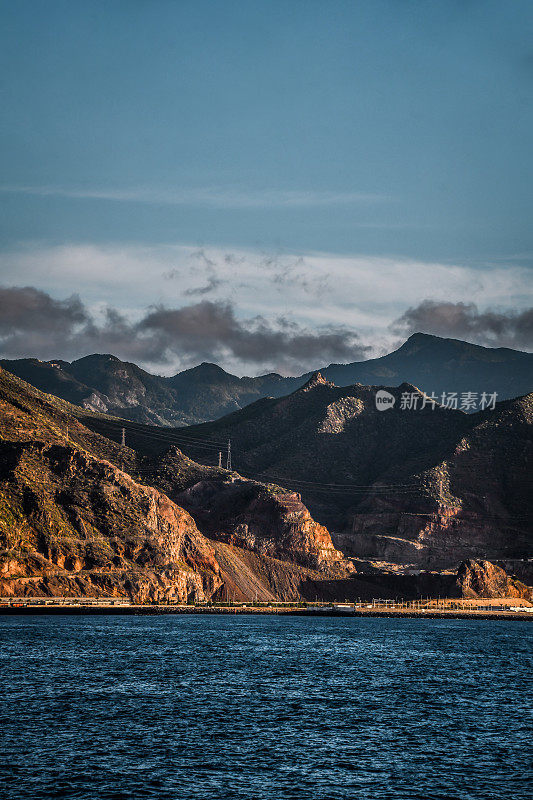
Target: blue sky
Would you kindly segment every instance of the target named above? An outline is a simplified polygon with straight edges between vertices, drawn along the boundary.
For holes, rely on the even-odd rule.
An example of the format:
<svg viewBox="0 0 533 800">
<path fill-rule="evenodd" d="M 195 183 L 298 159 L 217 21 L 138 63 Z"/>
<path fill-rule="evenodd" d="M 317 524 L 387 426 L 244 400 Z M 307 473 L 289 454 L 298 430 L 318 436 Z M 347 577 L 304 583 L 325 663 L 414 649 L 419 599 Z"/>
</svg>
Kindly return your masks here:
<svg viewBox="0 0 533 800">
<path fill-rule="evenodd" d="M 387 326 L 409 306 L 428 299 L 468 303 L 475 299 L 500 310 L 523 309 L 529 288 L 527 267 L 532 266 L 533 3 L 529 2 L 399 0 L 274 2 L 56 1 L 2 2 L 1 52 L 3 125 L 0 132 L 2 163 L 0 232 L 5 285 L 30 284 L 61 299 L 78 290 L 93 309 L 118 300 L 97 265 L 111 253 L 129 253 L 134 263 L 151 248 L 216 248 L 220 259 L 234 252 L 257 266 L 256 300 L 239 292 L 239 270 L 236 266 L 202 299 L 233 304 L 237 318 L 288 316 L 301 326 L 349 324 L 376 348 L 393 342 Z M 323 258 L 323 271 L 349 282 L 353 312 L 351 319 L 332 302 L 325 320 L 319 299 L 294 291 L 284 304 L 264 301 L 269 292 L 257 254 L 264 259 Z M 170 302 L 178 308 L 192 298 L 165 283 L 160 261 L 151 259 L 144 266 L 154 277 L 152 294 L 124 278 L 120 307 L 126 314 L 139 314 L 151 303 Z M 393 259 L 399 265 L 395 280 L 359 302 L 357 264 Z M 58 249 L 79 268 L 54 277 L 48 263 Z M 428 271 L 450 265 L 449 282 L 440 271 L 428 288 L 418 277 L 425 264 Z M 455 269 L 471 277 L 453 295 Z M 81 252 L 92 252 L 92 263 L 80 260 Z M 399 275 L 405 288 L 395 303 Z M 342 259 L 354 257 L 352 270 Z M 417 264 L 412 274 L 405 263 Z"/>
</svg>

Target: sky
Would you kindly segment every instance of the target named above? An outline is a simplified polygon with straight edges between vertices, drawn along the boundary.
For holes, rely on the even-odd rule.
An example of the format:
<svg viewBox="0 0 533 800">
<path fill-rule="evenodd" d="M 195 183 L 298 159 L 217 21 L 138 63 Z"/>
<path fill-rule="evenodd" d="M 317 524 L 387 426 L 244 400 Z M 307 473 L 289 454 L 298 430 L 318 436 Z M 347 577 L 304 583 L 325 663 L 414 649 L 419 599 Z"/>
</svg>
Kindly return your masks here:
<svg viewBox="0 0 533 800">
<path fill-rule="evenodd" d="M 528 0 L 349 0 L 219 1 L 111 0 L 21 0 L 1 3 L 0 43 L 2 120 L 0 131 L 0 354 L 4 357 L 76 358 L 91 352 L 110 352 L 166 375 L 208 359 L 240 375 L 274 370 L 293 375 L 333 361 L 354 361 L 387 352 L 417 329 L 487 345 L 533 350 L 532 272 L 533 4 Z"/>
</svg>

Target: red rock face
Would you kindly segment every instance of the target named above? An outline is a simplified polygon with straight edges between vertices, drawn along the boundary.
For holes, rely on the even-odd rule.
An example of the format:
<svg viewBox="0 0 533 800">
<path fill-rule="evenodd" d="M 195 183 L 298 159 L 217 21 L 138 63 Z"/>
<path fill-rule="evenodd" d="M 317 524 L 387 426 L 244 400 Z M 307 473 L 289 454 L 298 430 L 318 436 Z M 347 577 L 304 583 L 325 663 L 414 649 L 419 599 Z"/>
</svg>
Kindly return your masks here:
<svg viewBox="0 0 533 800">
<path fill-rule="evenodd" d="M 234 543 L 273 557 L 284 559 L 315 569 L 327 569 L 343 559 L 343 555 L 334 548 L 329 532 L 325 527 L 315 522 L 297 494 L 293 493 L 275 495 L 272 499 L 261 493 L 240 516 L 244 520 L 236 524 L 230 536 Z"/>
<path fill-rule="evenodd" d="M 533 589 L 510 577 L 504 569 L 486 560 L 479 561 L 469 560 L 460 565 L 457 576 L 457 583 L 461 590 L 462 596 L 466 598 L 480 598 L 513 597 L 533 600 Z"/>
<path fill-rule="evenodd" d="M 2 484 L 2 495 L 5 506 L 9 503 L 10 516 L 3 515 L 0 524 L 0 535 L 2 543 L 0 592 L 5 595 L 48 594 L 54 595 L 125 596 L 137 601 L 169 599 L 184 601 L 191 597 L 200 601 L 210 597 L 222 583 L 213 549 L 199 532 L 189 514 L 156 489 L 139 484 L 108 462 L 98 460 L 86 453 L 67 446 L 30 444 L 15 447 L 1 442 L 0 448 L 12 465 Z"/>
<path fill-rule="evenodd" d="M 461 561 L 471 558 L 484 558 L 488 553 L 502 554 L 514 546 L 520 546 L 520 537 L 513 538 L 513 525 L 511 520 L 507 524 L 452 506 L 433 513 L 426 511 L 420 513 L 403 510 L 372 513 L 360 513 L 354 516 L 352 531 L 333 536 L 337 546 L 351 556 L 399 563 L 412 564 L 424 569 L 456 568 Z"/>
<path fill-rule="evenodd" d="M 230 481 L 201 481 L 176 496 L 177 501 L 185 506 L 195 518 L 200 529 L 215 538 L 263 555 L 293 562 L 312 569 L 336 569 L 345 562 L 341 553 L 336 550 L 327 529 L 314 521 L 298 494 L 268 488 L 261 484 L 241 479 Z"/>
</svg>

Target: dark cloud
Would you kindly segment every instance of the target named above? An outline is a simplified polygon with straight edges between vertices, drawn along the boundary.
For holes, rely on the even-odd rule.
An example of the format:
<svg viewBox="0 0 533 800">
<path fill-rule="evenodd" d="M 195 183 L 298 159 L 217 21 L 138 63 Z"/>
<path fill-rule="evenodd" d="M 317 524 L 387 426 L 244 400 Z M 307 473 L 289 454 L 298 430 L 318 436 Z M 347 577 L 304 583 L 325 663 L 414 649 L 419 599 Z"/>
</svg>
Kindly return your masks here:
<svg viewBox="0 0 533 800">
<path fill-rule="evenodd" d="M 457 303 L 426 300 L 417 306 L 410 308 L 391 325 L 394 331 L 405 335 L 417 332 L 429 333 L 441 336 L 468 340 L 484 345 L 528 349 L 533 349 L 533 308 L 520 311 L 514 310 L 503 312 L 492 310 L 480 312 L 474 303 Z"/>
<path fill-rule="evenodd" d="M 118 309 L 108 308 L 103 319 L 96 321 L 76 295 L 61 302 L 31 287 L 19 288 L 0 289 L 0 351 L 4 357 L 74 358 L 94 352 L 110 352 L 123 359 L 153 364 L 179 363 L 188 365 L 204 360 L 239 360 L 255 367 L 275 365 L 279 368 L 302 370 L 334 360 L 356 360 L 364 357 L 368 348 L 362 345 L 353 331 L 342 327 L 328 326 L 311 331 L 281 316 L 272 323 L 261 317 L 245 320 L 238 319 L 231 303 L 203 301 L 177 308 L 171 308 L 161 305 L 150 308 L 141 320 L 131 323 Z"/>
<path fill-rule="evenodd" d="M 178 309 L 170 309 L 162 306 L 152 310 L 140 323 L 140 330 L 151 332 L 160 339 L 161 345 L 169 351 L 182 351 L 193 353 L 200 358 L 222 357 L 226 354 L 251 363 L 267 363 L 280 362 L 297 365 L 334 359 L 355 359 L 363 356 L 367 349 L 358 342 L 356 334 L 346 329 L 330 327 L 311 332 L 280 318 L 275 328 L 261 316 L 245 321 L 237 319 L 232 305 L 226 302 L 204 301 Z"/>
<path fill-rule="evenodd" d="M 31 330 L 37 327 L 44 331 L 51 331 L 59 329 L 70 328 L 88 322 L 88 317 L 84 307 L 78 296 L 74 295 L 62 301 L 55 300 L 46 293 L 32 287 L 0 287 L 0 333 L 4 334 L 8 333 L 14 329 Z"/>
<path fill-rule="evenodd" d="M 3 352 L 8 353 L 15 357 L 50 352 L 61 342 L 70 340 L 82 331 L 88 334 L 92 327 L 92 321 L 79 297 L 73 295 L 65 300 L 56 300 L 46 293 L 32 287 L 0 287 L 0 337 Z"/>
</svg>

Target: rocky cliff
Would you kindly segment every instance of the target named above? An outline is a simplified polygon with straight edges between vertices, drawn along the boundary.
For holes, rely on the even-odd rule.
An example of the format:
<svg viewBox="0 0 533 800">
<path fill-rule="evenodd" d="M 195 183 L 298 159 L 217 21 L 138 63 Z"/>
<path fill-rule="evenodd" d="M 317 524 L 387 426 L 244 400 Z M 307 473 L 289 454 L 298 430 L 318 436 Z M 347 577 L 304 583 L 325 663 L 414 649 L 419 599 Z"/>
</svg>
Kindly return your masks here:
<svg viewBox="0 0 533 800">
<path fill-rule="evenodd" d="M 457 575 L 457 584 L 461 596 L 465 598 L 480 598 L 513 597 L 533 601 L 533 588 L 512 577 L 501 567 L 485 560 L 468 560 L 460 565 Z"/>
<path fill-rule="evenodd" d="M 176 500 L 194 516 L 200 528 L 215 538 L 257 553 L 289 561 L 313 569 L 329 571 L 334 567 L 340 567 L 345 559 L 334 547 L 328 530 L 314 521 L 297 493 L 289 492 L 278 487 L 264 485 L 236 477 L 224 481 L 200 481 L 176 496 Z"/>
<path fill-rule="evenodd" d="M 328 531 L 314 521 L 297 495 L 190 461 L 175 446 L 158 458 L 147 458 L 88 429 L 73 415 L 71 406 L 41 393 L 5 371 L 0 371 L 0 593 L 10 595 L 119 596 L 141 601 L 203 599 L 230 595 L 230 587 L 241 585 L 241 595 L 251 583 L 237 579 L 232 563 L 246 563 L 245 550 L 256 553 L 254 580 L 264 594 L 279 585 L 281 591 L 298 594 L 298 585 L 314 571 L 331 576 L 350 573 L 350 564 L 334 549 Z M 214 548 L 218 546 L 230 572 L 220 568 Z M 222 545 L 232 546 L 232 559 Z"/>
<path fill-rule="evenodd" d="M 45 395 L 4 371 L 0 371 L 0 592 L 9 595 L 43 594 L 58 595 L 121 596 L 141 600 L 210 598 L 223 583 L 213 548 L 198 530 L 190 515 L 155 488 L 132 478 L 121 466 L 131 470 L 137 463 L 137 455 L 88 430 L 72 415 L 70 406 Z"/>
</svg>

